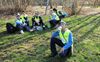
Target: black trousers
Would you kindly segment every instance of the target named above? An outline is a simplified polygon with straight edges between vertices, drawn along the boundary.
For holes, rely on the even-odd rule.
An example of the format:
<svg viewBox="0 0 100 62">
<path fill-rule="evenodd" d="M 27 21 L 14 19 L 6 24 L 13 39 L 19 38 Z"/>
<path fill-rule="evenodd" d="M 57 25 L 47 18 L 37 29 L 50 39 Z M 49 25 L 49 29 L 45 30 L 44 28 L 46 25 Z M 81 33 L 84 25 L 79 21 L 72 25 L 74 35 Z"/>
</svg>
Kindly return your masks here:
<svg viewBox="0 0 100 62">
<path fill-rule="evenodd" d="M 56 44 L 61 47 L 65 46 L 62 42 L 62 41 L 56 38 L 51 38 L 50 46 L 51 52 L 52 55 L 55 56 L 59 53 L 57 51 L 56 48 Z M 62 57 L 64 57 L 68 55 L 71 51 L 71 47 L 70 47 L 67 49 L 63 51 L 65 52 L 61 52 L 59 55 Z"/>
<path fill-rule="evenodd" d="M 58 17 L 61 19 L 65 18 L 65 15 L 62 15 Z"/>
<path fill-rule="evenodd" d="M 29 21 L 25 21 L 25 22 L 27 25 L 28 27 L 29 25 Z"/>
<path fill-rule="evenodd" d="M 22 30 L 26 29 L 24 30 L 30 31 L 30 27 L 26 25 L 22 26 L 24 25 L 16 25 L 16 29 L 19 31 Z"/>
<path fill-rule="evenodd" d="M 58 20 L 50 20 L 49 22 L 51 26 L 51 28 L 55 27 L 60 21 Z"/>
</svg>

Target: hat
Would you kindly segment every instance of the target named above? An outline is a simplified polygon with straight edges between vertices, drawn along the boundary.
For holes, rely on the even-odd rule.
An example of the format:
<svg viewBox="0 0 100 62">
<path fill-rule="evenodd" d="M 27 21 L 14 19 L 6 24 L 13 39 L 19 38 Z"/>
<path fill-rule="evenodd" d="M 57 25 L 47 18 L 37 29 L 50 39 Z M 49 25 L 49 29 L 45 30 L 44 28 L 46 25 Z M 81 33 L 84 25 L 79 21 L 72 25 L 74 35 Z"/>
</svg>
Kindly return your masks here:
<svg viewBox="0 0 100 62">
<path fill-rule="evenodd" d="M 17 16 L 20 16 L 20 13 L 17 13 Z"/>
</svg>

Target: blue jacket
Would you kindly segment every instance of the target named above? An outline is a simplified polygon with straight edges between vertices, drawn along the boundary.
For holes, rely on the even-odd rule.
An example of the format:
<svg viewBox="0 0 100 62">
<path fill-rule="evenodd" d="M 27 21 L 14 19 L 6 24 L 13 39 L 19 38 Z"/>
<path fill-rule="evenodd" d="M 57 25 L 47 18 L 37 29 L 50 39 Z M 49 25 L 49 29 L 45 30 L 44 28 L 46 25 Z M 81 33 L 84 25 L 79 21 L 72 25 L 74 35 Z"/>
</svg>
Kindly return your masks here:
<svg viewBox="0 0 100 62">
<path fill-rule="evenodd" d="M 64 45 L 66 46 L 63 46 L 64 49 L 68 49 L 73 43 L 73 36 L 71 32 L 69 35 L 68 42 Z M 53 32 L 52 37 L 55 38 L 59 38 L 59 31 L 55 31 L 57 32 Z"/>
<path fill-rule="evenodd" d="M 20 25 L 23 24 L 22 21 L 17 19 L 16 21 L 16 25 Z"/>
<path fill-rule="evenodd" d="M 52 20 L 56 20 L 56 15 L 53 15 L 52 18 Z"/>
</svg>

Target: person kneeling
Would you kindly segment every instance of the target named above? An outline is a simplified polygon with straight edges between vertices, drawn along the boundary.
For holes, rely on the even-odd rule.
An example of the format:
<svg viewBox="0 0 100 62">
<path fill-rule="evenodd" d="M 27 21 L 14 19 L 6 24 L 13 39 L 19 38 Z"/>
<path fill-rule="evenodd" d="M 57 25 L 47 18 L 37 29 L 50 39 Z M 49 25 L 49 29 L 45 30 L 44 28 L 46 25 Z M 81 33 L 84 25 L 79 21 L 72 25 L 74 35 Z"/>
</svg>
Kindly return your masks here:
<svg viewBox="0 0 100 62">
<path fill-rule="evenodd" d="M 67 28 L 65 28 L 65 23 L 63 22 L 61 22 L 58 30 L 52 34 L 52 35 L 50 43 L 51 52 L 51 56 L 54 57 L 58 54 L 60 55 L 58 56 L 64 57 L 68 55 L 68 54 L 73 52 L 72 49 L 73 51 L 72 45 L 73 47 L 73 39 L 72 32 Z M 61 49 L 59 53 L 57 52 L 56 48 L 56 44 L 61 47 Z"/>
</svg>

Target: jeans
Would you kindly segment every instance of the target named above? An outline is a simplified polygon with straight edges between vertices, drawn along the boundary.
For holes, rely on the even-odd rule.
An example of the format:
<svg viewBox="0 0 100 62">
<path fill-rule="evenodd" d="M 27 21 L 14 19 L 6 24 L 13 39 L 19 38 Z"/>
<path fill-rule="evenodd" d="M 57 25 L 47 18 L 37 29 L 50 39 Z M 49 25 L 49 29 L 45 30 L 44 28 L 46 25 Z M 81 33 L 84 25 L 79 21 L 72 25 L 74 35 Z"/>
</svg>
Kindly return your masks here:
<svg viewBox="0 0 100 62">
<path fill-rule="evenodd" d="M 51 28 L 55 27 L 60 21 L 58 20 L 50 20 L 49 22 L 51 26 Z"/>
<path fill-rule="evenodd" d="M 40 21 L 37 23 L 36 21 L 32 21 L 32 27 L 39 26 L 41 26 L 44 30 L 44 26 L 47 26 L 42 22 L 44 21 Z"/>
<path fill-rule="evenodd" d="M 30 31 L 30 27 L 26 25 L 16 25 L 17 30 L 20 30 L 18 31 L 23 30 L 24 30 L 24 28 L 28 31 Z"/>
</svg>

